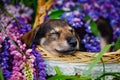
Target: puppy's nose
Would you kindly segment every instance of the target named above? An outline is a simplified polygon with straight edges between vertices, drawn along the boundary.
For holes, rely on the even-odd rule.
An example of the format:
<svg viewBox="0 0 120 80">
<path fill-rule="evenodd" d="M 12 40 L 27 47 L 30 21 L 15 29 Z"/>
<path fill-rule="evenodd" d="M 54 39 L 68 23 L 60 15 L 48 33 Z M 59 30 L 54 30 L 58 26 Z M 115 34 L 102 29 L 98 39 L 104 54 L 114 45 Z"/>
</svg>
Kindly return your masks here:
<svg viewBox="0 0 120 80">
<path fill-rule="evenodd" d="M 67 41 L 70 46 L 72 47 L 76 47 L 77 43 L 77 39 L 74 37 L 67 37 Z"/>
</svg>

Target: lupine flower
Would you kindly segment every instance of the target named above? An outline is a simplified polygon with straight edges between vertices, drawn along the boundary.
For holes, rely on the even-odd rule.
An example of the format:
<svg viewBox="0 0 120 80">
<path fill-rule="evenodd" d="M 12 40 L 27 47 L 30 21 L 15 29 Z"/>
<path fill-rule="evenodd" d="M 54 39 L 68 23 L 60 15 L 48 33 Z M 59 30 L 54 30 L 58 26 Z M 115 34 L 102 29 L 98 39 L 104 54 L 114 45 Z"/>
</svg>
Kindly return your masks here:
<svg viewBox="0 0 120 80">
<path fill-rule="evenodd" d="M 15 7 L 12 5 L 8 5 L 6 4 L 5 6 L 9 13 L 10 11 L 11 14 L 15 14 L 12 16 L 16 17 L 20 17 L 24 19 L 25 21 L 25 22 L 29 20 L 31 20 L 31 15 L 33 12 L 33 10 L 28 7 L 24 6 L 26 5 L 20 4 L 15 6 Z"/>
<path fill-rule="evenodd" d="M 0 66 L 3 72 L 4 78 L 5 76 L 5 80 L 20 80 L 18 79 L 27 80 L 33 80 L 31 79 L 37 80 L 35 79 L 45 80 L 46 75 L 45 70 L 46 65 L 43 63 L 44 61 L 41 57 L 42 55 L 36 50 L 34 45 L 31 49 L 27 49 L 25 44 L 21 42 L 21 36 L 30 30 L 31 30 L 31 26 L 32 25 L 28 24 L 28 21 L 32 19 L 31 17 L 32 11 L 33 13 L 32 9 L 29 8 L 22 4 L 19 4 L 15 6 L 11 5 L 5 4 L 5 8 L 16 18 L 18 22 L 17 22 L 10 17 L 5 13 L 0 14 L 0 21 L 8 34 L 7 36 L 5 32 L 5 31 L 0 28 Z M 85 46 L 88 52 L 98 52 L 101 50 L 100 47 L 100 41 L 99 37 L 93 35 L 92 36 L 91 27 L 90 25 L 86 23 L 85 17 L 86 13 L 93 21 L 97 21 L 101 16 L 110 20 L 110 24 L 112 27 L 114 31 L 113 32 L 115 42 L 120 35 L 120 16 L 119 18 L 120 12 L 119 10 L 120 6 L 120 1 L 116 0 L 88 0 L 90 1 L 84 0 L 56 0 L 54 5 L 53 5 L 52 9 L 61 9 L 65 11 L 66 11 L 61 17 L 61 19 L 65 20 L 73 27 L 77 29 L 78 28 L 84 27 L 86 32 L 86 34 L 82 40 L 82 42 Z M 8 35 L 12 38 L 12 40 L 18 45 L 14 45 L 12 41 L 8 38 Z M 10 0 L 2 0 L 5 2 L 9 3 Z M 46 16 L 47 20 L 48 19 L 50 18 Z M 20 51 L 24 52 L 22 53 L 22 55 Z M 82 6 L 82 7 L 79 6 L 83 5 Z M 18 50 L 19 47 L 20 50 Z"/>
<path fill-rule="evenodd" d="M 84 13 L 83 15 L 79 9 L 77 10 L 76 10 L 72 12 L 65 12 L 61 17 L 61 19 L 66 20 L 72 27 L 77 28 L 82 27 L 83 26 L 83 22 L 84 18 L 83 20 L 84 16 Z"/>
<path fill-rule="evenodd" d="M 112 27 L 114 31 L 113 32 L 114 40 L 113 42 L 117 40 L 117 39 L 120 35 L 120 22 L 119 24 L 120 20 L 120 16 L 119 18 L 120 12 L 119 10 L 120 6 L 120 1 L 116 0 L 117 1 L 111 0 L 95 0 L 97 1 L 93 0 L 88 0 L 90 1 L 84 0 L 73 0 L 75 1 L 59 0 L 61 1 L 56 1 L 55 4 L 52 9 L 61 9 L 66 6 L 66 3 L 69 4 L 67 3 L 71 4 L 73 2 L 75 6 L 72 6 L 72 9 L 71 6 L 68 6 L 67 8 L 69 7 L 69 10 L 67 12 L 63 13 L 63 16 L 62 14 L 61 19 L 66 20 L 70 25 L 71 26 L 75 28 L 77 28 L 84 27 L 87 34 L 90 35 L 91 35 L 92 31 L 91 30 L 91 26 L 87 23 L 85 19 L 85 15 L 88 15 L 93 21 L 97 21 L 101 16 L 110 20 L 110 24 Z M 85 47 L 86 47 L 87 51 L 93 52 L 100 51 L 99 45 L 100 47 L 99 38 L 97 38 L 97 35 L 95 38 L 91 38 L 91 36 L 89 36 L 89 40 L 84 40 L 87 39 L 84 35 L 84 37 L 82 41 L 85 41 L 84 43 Z M 87 43 L 86 41 L 97 41 L 95 40 L 98 39 L 97 44 L 98 44 L 98 48 L 97 49 L 99 50 L 96 50 L 95 46 L 96 45 L 92 45 L 92 43 Z M 94 48 L 91 49 L 95 49 L 95 50 L 91 50 L 89 46 L 91 46 L 91 44 Z M 78 14 L 77 15 L 77 16 L 74 15 Z M 80 15 L 81 13 L 82 15 L 82 16 Z M 76 14 L 73 13 L 75 12 Z"/>
<path fill-rule="evenodd" d="M 46 75 L 45 70 L 46 65 L 42 63 L 45 61 L 39 57 L 43 56 L 40 54 L 39 53 L 36 49 L 35 51 L 35 45 L 32 46 L 33 51 L 32 52 L 36 58 L 34 64 L 34 66 L 36 70 L 35 72 L 36 72 L 34 76 L 34 80 L 38 79 L 43 80 L 47 80 L 45 79 Z"/>
<path fill-rule="evenodd" d="M 5 28 L 5 32 L 3 29 L 0 29 L 0 39 L 1 43 L 0 52 L 1 52 L 0 57 L 0 66 L 4 74 L 5 80 L 33 80 L 33 76 L 36 70 L 34 67 L 34 64 L 36 57 L 33 52 L 33 49 L 27 49 L 25 44 L 21 42 L 21 36 L 30 30 L 31 30 L 31 25 L 27 23 L 30 19 L 31 17 L 31 12 L 29 13 L 25 13 L 30 11 L 28 10 L 32 10 L 28 8 L 27 8 L 21 4 L 16 6 L 8 5 L 6 4 L 7 9 L 15 18 L 16 16 L 17 22 L 14 20 L 13 20 L 5 13 L 3 13 L 0 17 L 3 17 L 1 18 L 0 19 L 1 20 L 0 22 L 3 26 Z M 45 66 L 44 67 L 41 65 L 41 66 L 35 66 L 38 67 L 40 67 L 39 72 L 44 71 Z M 40 56 L 38 59 L 37 59 L 42 61 L 41 64 L 45 65 L 44 64 L 43 63 L 43 61 Z M 44 80 L 46 76 L 42 76 L 42 77 Z M 21 9 L 24 10 L 22 13 L 20 11 Z M 22 5 L 22 9 L 21 7 Z M 41 67 L 42 66 L 42 70 Z M 38 54 L 39 56 L 39 53 Z M 27 65 L 29 66 L 26 66 Z"/>
<path fill-rule="evenodd" d="M 7 80 L 9 77 L 10 79 L 11 73 L 12 75 L 11 69 L 12 71 L 12 66 L 11 68 L 12 62 L 11 64 L 12 60 L 13 60 L 11 55 L 10 54 L 9 50 L 8 50 L 10 46 L 10 43 L 8 42 L 8 38 L 5 38 L 4 42 L 3 43 L 4 46 L 2 46 L 3 51 L 4 52 L 0 53 L 0 66 L 3 72 L 4 78 Z"/>
<path fill-rule="evenodd" d="M 83 43 L 85 44 L 85 48 L 86 48 L 88 52 L 99 52 L 101 50 L 100 45 L 100 39 L 99 38 L 92 35 L 90 35 L 86 34 L 83 39 L 82 42 Z"/>
</svg>

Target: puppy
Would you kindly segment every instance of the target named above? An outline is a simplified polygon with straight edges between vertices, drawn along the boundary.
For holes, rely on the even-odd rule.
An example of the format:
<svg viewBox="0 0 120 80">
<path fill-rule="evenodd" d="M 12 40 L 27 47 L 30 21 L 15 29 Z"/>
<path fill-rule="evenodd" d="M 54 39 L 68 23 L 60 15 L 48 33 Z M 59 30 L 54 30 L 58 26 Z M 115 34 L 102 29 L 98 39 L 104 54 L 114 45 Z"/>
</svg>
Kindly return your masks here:
<svg viewBox="0 0 120 80">
<path fill-rule="evenodd" d="M 85 31 L 84 27 L 82 28 L 77 29 L 73 29 L 73 28 L 69 26 L 67 22 L 57 19 L 52 19 L 50 20 L 45 22 L 30 31 L 23 36 L 22 39 L 28 46 L 31 46 L 33 44 L 39 45 L 51 53 L 60 53 L 69 54 L 73 53 L 78 50 L 82 51 L 86 51 L 86 49 L 85 49 L 83 44 L 81 44 L 81 41 L 85 34 L 86 34 Z M 101 45 L 101 49 L 104 48 L 105 45 L 113 43 L 112 42 L 113 36 L 112 32 L 113 32 L 112 28 L 109 23 L 109 20 L 106 19 L 102 17 L 100 17 L 96 22 L 99 32 L 99 35 L 101 43 L 100 43 Z"/>
<path fill-rule="evenodd" d="M 60 53 L 69 54 L 73 53 L 77 50 L 79 49 L 79 41 L 80 41 L 75 32 L 73 28 L 69 26 L 67 22 L 57 19 L 52 19 L 50 20 L 45 22 L 38 26 L 34 29 L 27 33 L 22 37 L 22 40 L 29 46 L 31 46 L 33 44 L 39 45 L 51 53 Z"/>
</svg>

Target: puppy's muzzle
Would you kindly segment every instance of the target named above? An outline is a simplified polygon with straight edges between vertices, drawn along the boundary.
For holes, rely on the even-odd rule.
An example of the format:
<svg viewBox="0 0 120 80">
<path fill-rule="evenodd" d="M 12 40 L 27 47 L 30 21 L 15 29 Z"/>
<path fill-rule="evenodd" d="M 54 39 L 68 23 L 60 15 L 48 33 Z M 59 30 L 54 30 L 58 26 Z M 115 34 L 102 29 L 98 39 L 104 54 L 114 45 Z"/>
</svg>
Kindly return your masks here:
<svg viewBox="0 0 120 80">
<path fill-rule="evenodd" d="M 68 37 L 66 38 L 68 45 L 71 47 L 65 52 L 68 53 L 74 53 L 77 49 L 77 41 L 76 37 Z"/>
<path fill-rule="evenodd" d="M 77 39 L 74 37 L 67 37 L 66 39 L 71 48 L 76 48 L 77 44 Z"/>
<path fill-rule="evenodd" d="M 77 38 L 72 36 L 70 37 L 66 37 L 67 45 L 68 43 L 69 48 L 65 48 L 67 47 L 63 48 L 63 50 L 58 50 L 56 49 L 57 52 L 62 53 L 66 53 L 67 55 L 67 53 L 71 54 L 75 52 L 77 49 L 77 43 L 78 45 Z"/>
</svg>

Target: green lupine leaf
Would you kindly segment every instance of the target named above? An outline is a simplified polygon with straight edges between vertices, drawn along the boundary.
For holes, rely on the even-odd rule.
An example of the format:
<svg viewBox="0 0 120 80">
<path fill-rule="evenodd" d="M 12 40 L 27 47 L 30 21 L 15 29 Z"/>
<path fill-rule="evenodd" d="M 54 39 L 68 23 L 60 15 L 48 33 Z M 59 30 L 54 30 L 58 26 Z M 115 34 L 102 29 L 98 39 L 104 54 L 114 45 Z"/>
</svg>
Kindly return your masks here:
<svg viewBox="0 0 120 80">
<path fill-rule="evenodd" d="M 86 21 L 91 20 L 91 21 L 90 24 L 92 33 L 96 36 L 98 36 L 98 31 L 99 31 L 96 23 L 92 20 L 91 19 L 90 16 L 86 15 L 85 14 L 85 19 Z"/>
<path fill-rule="evenodd" d="M 0 68 L 0 80 L 4 80 L 3 73 L 2 75 L 2 70 Z"/>
<path fill-rule="evenodd" d="M 56 75 L 46 80 L 64 80 L 68 79 L 73 80 L 77 80 L 79 79 L 74 76 L 71 76 L 59 75 L 58 76 Z"/>
<path fill-rule="evenodd" d="M 83 9 L 83 5 L 81 4 L 78 6 L 82 9 Z"/>
<path fill-rule="evenodd" d="M 14 0 L 10 0 L 10 4 L 15 4 L 15 1 Z"/>
<path fill-rule="evenodd" d="M 120 38 L 119 36 L 115 44 L 114 49 L 115 51 L 119 49 L 120 49 Z"/>
<path fill-rule="evenodd" d="M 89 77 L 79 76 L 81 77 L 70 75 L 72 76 L 68 75 L 63 75 L 59 68 L 60 67 L 55 66 L 57 67 L 55 67 L 56 75 L 49 78 L 46 80 L 91 80 L 90 77 Z"/>
<path fill-rule="evenodd" d="M 63 75 L 58 66 L 55 66 L 55 70 L 57 75 Z"/>
<path fill-rule="evenodd" d="M 85 15 L 85 20 L 87 21 L 91 19 L 88 15 Z"/>
<path fill-rule="evenodd" d="M 33 20 L 31 22 L 33 28 L 33 26 L 35 21 L 37 10 L 37 0 L 32 0 L 33 5 L 30 7 L 32 7 L 34 11 L 33 16 Z"/>
<path fill-rule="evenodd" d="M 99 60 L 100 62 L 100 58 L 101 59 L 103 54 L 113 45 L 110 44 L 106 46 L 101 50 L 100 54 L 99 52 L 96 58 L 93 62 L 94 63 L 90 64 L 89 68 L 83 72 L 83 75 L 88 76 L 90 76 L 92 70 L 98 62 Z"/>
<path fill-rule="evenodd" d="M 73 76 L 61 75 L 56 75 L 47 79 L 48 80 L 92 80 L 88 77 L 86 77 L 80 76 L 82 77 Z"/>
<path fill-rule="evenodd" d="M 98 36 L 98 31 L 97 24 L 93 21 L 91 21 L 90 24 L 92 33 L 96 36 Z"/>
<path fill-rule="evenodd" d="M 65 12 L 62 10 L 51 10 L 53 11 L 49 14 L 47 15 L 52 19 L 60 19 L 60 16 Z"/>
</svg>

